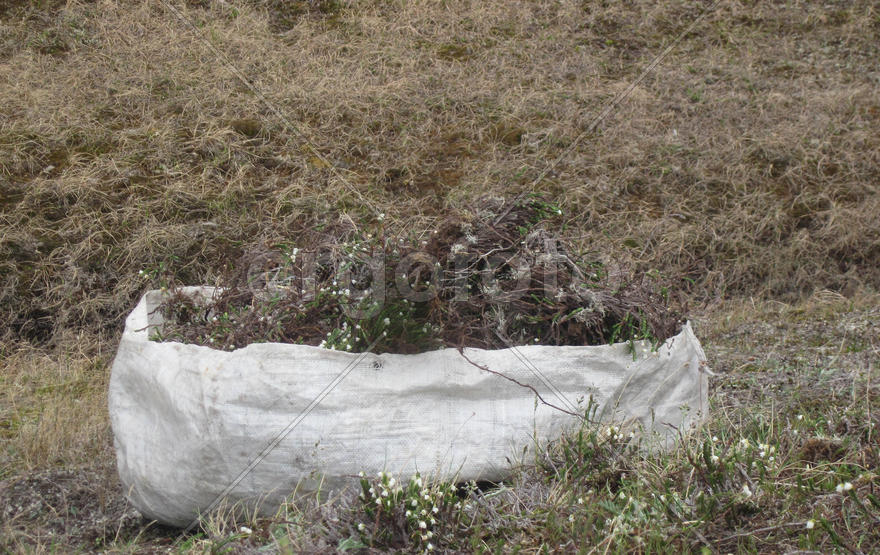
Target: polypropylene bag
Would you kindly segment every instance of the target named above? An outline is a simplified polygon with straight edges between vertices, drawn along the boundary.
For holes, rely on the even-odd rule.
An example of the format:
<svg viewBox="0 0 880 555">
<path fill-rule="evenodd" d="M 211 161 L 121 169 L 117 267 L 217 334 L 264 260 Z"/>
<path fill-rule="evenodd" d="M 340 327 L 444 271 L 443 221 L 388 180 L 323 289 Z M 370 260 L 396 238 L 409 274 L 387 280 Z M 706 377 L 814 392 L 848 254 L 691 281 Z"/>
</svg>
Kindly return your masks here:
<svg viewBox="0 0 880 555">
<path fill-rule="evenodd" d="M 524 451 L 546 443 L 581 421 L 568 412 L 584 414 L 591 399 L 598 404 L 598 416 L 606 421 L 640 426 L 643 438 L 667 445 L 707 413 L 706 358 L 689 324 L 652 353 L 646 343 L 622 344 L 603 346 L 527 346 L 498 350 L 464 349 L 446 349 L 414 355 L 349 353 L 302 345 L 270 343 L 253 344 L 230 352 L 202 346 L 149 340 L 163 316 L 156 309 L 164 297 L 159 290 L 146 293 L 127 319 L 109 384 L 109 406 L 120 478 L 130 502 L 147 517 L 169 525 L 186 526 L 223 497 L 227 503 L 258 502 L 262 513 L 274 511 L 292 491 L 332 490 L 356 483 L 358 472 L 387 471 L 404 478 L 418 471 L 425 477 L 462 480 L 502 480 Z M 210 297 L 213 288 L 186 288 L 187 295 Z"/>
</svg>

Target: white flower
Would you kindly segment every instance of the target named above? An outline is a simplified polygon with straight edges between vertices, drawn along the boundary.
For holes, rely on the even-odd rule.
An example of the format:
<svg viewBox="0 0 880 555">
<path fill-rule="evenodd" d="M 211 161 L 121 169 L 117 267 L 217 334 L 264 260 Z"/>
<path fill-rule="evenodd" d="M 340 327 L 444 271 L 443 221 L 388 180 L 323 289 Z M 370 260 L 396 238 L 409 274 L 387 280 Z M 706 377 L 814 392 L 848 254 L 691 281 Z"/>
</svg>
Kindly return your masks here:
<svg viewBox="0 0 880 555">
<path fill-rule="evenodd" d="M 574 522 L 574 515 L 572 514 L 570 514 L 568 518 L 569 522 Z"/>
<path fill-rule="evenodd" d="M 747 497 L 751 497 L 753 494 L 748 485 L 744 484 L 742 488 L 742 493 Z"/>
<path fill-rule="evenodd" d="M 253 530 L 248 527 L 244 526 L 243 525 L 240 529 L 241 532 L 249 535 L 253 533 Z"/>
<path fill-rule="evenodd" d="M 418 524 L 420 529 L 425 529 L 427 528 L 427 524 L 425 521 L 421 521 L 421 519 Z"/>
<path fill-rule="evenodd" d="M 799 421 L 803 420 L 804 416 L 802 414 L 798 414 L 800 415 L 797 415 L 797 420 Z M 807 522 L 814 522 L 811 520 Z"/>
<path fill-rule="evenodd" d="M 358 530 L 360 531 L 364 531 L 366 527 L 365 526 L 363 523 L 359 523 L 357 527 Z"/>
<path fill-rule="evenodd" d="M 390 319 L 387 317 L 386 316 L 383 320 L 383 324 L 387 326 L 390 325 Z"/>
<path fill-rule="evenodd" d="M 805 527 L 807 529 L 813 529 L 815 526 L 815 521 L 811 519 L 807 521 L 806 520 Z"/>
<path fill-rule="evenodd" d="M 377 217 L 377 219 L 380 223 L 381 222 L 385 219 L 385 215 L 384 213 L 380 213 Z"/>
<path fill-rule="evenodd" d="M 853 484 L 850 482 L 845 482 L 836 486 L 836 490 L 838 493 L 842 493 L 853 489 Z"/>
<path fill-rule="evenodd" d="M 429 542 L 426 546 L 426 549 L 429 551 L 433 551 L 434 547 L 434 545 L 433 544 Z"/>
<path fill-rule="evenodd" d="M 711 460 L 713 464 L 717 464 L 719 461 L 719 457 L 716 455 L 712 455 L 711 458 Z"/>
<path fill-rule="evenodd" d="M 439 512 L 439 508 L 436 506 L 435 505 L 432 509 L 432 511 L 435 515 L 436 514 Z"/>
<path fill-rule="evenodd" d="M 578 504 L 583 504 L 584 502 L 583 498 L 581 497 L 579 497 L 577 501 Z"/>
</svg>

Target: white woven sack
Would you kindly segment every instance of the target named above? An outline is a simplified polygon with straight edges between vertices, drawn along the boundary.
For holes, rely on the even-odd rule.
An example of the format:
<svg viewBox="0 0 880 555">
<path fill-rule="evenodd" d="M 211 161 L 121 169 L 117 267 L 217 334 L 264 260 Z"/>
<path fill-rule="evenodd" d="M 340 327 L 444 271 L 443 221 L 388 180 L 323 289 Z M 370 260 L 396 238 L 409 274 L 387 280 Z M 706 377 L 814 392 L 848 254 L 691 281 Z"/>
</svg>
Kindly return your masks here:
<svg viewBox="0 0 880 555">
<path fill-rule="evenodd" d="M 579 423 L 577 418 L 542 403 L 531 389 L 474 366 L 454 348 L 413 355 L 344 353 L 305 345 L 262 343 L 227 352 L 196 345 L 150 341 L 151 330 L 163 323 L 157 310 L 163 293 L 150 291 L 127 318 L 109 386 L 109 405 L 120 477 L 129 501 L 147 517 L 171 525 L 186 526 L 224 493 L 228 503 L 259 500 L 262 512 L 271 512 L 293 491 L 331 490 L 356 482 L 358 472 L 388 471 L 405 479 L 417 470 L 425 477 L 463 480 L 501 480 L 524 450 L 548 442 Z M 638 342 L 635 360 L 630 345 L 590 346 L 527 346 L 498 350 L 465 349 L 466 356 L 476 363 L 533 387 L 548 404 L 583 414 L 590 398 L 600 406 L 599 416 L 607 421 L 638 423 L 656 440 L 666 445 L 707 413 L 706 358 L 689 324 L 654 353 Z M 212 288 L 188 288 L 187 294 L 211 296 Z"/>
</svg>

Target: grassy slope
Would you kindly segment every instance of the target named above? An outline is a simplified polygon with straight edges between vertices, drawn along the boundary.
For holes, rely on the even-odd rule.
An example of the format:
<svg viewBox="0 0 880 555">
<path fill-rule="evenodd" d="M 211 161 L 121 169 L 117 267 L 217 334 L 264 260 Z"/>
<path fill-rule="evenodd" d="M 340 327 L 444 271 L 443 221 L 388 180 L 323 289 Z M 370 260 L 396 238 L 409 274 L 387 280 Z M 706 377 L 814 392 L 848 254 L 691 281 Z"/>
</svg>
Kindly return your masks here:
<svg viewBox="0 0 880 555">
<path fill-rule="evenodd" d="M 716 371 L 717 430 L 736 438 L 750 425 L 738 415 L 780 414 L 768 401 L 808 399 L 821 422 L 807 432 L 845 438 L 849 463 L 877 469 L 846 410 L 871 407 L 876 326 L 824 343 L 839 326 L 875 314 L 876 298 L 858 292 L 880 285 L 880 104 L 876 60 L 880 54 L 880 15 L 872 3 L 720 3 L 595 130 L 583 136 L 595 117 L 693 20 L 701 4 L 694 2 L 636 2 L 625 6 L 592 2 L 264 2 L 174 2 L 197 28 L 191 29 L 159 2 L 0 3 L 0 299 L 5 314 L 0 326 L 0 479 L 27 477 L 47 501 L 33 510 L 1 508 L 11 545 L 47 544 L 46 507 L 76 506 L 96 519 L 79 536 L 66 526 L 62 541 L 130 541 L 138 529 L 115 490 L 104 398 L 108 368 L 123 315 L 149 283 L 137 272 L 161 268 L 181 283 L 209 283 L 250 244 L 307 241 L 313 227 L 347 221 L 368 230 L 384 212 L 391 227 L 419 233 L 484 193 L 507 194 L 532 189 L 557 198 L 565 210 L 568 234 L 587 249 L 681 278 L 695 302 L 711 301 L 703 328 Z M 758 517 L 699 532 L 713 541 L 772 522 L 781 510 L 760 505 Z M 795 303 L 803 311 L 730 309 L 744 296 Z M 798 302 L 825 288 L 858 300 L 853 309 L 828 295 Z M 692 548 L 702 542 L 697 535 L 667 535 Z M 537 541 L 557 542 L 552 528 L 538 526 Z M 83 469 L 82 479 L 58 477 L 60 467 Z M 835 393 L 824 397 L 815 388 L 824 378 Z"/>
</svg>

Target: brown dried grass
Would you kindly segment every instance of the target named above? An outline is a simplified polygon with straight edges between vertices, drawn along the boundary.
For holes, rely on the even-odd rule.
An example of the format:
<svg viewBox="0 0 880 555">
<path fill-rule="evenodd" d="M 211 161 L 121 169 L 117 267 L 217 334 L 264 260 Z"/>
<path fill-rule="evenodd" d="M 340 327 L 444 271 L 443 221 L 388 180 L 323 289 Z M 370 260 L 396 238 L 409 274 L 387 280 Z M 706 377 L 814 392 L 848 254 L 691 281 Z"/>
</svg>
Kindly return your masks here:
<svg viewBox="0 0 880 555">
<path fill-rule="evenodd" d="M 571 237 L 587 249 L 677 278 L 697 299 L 740 294 L 790 299 L 823 287 L 845 292 L 878 284 L 878 133 L 876 12 L 868 1 L 841 8 L 720 4 L 591 135 L 572 145 L 606 101 L 628 84 L 698 11 L 698 3 L 599 8 L 591 3 L 469 3 L 451 9 L 428 3 L 342 2 L 254 3 L 238 4 L 181 3 L 180 12 L 200 25 L 197 35 L 159 3 L 70 2 L 48 13 L 22 6 L 7 8 L 3 26 L 0 143 L 0 249 L 5 277 L 0 296 L 10 315 L 2 325 L 4 337 L 47 341 L 59 330 L 74 327 L 118 331 L 122 316 L 146 284 L 136 278 L 137 270 L 170 263 L 182 283 L 213 283 L 220 265 L 259 241 L 299 241 L 312 226 L 348 218 L 363 226 L 382 211 L 400 229 L 429 230 L 442 214 L 459 211 L 483 193 L 510 194 L 526 190 L 548 194 L 565 208 Z M 249 77 L 274 110 L 243 85 L 226 61 Z M 570 146 L 572 151 L 539 183 L 533 179 Z"/>
</svg>

